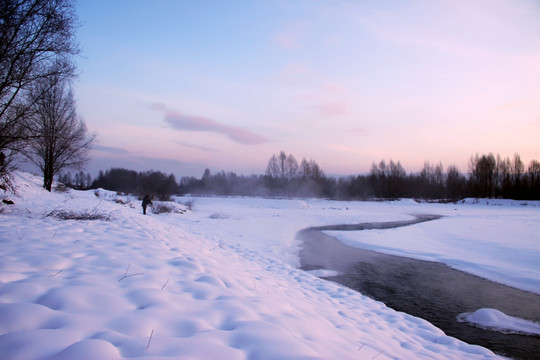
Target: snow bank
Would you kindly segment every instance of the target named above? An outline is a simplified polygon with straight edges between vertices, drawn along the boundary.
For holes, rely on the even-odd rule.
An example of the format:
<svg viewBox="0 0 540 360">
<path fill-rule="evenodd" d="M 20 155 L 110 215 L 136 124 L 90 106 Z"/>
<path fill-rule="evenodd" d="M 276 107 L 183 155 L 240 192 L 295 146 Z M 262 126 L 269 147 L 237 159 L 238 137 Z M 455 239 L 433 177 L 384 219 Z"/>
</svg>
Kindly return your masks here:
<svg viewBox="0 0 540 360">
<path fill-rule="evenodd" d="M 540 207 L 540 201 L 536 200 L 529 201 L 525 200 L 500 199 L 474 198 L 467 198 L 457 202 L 460 204 L 476 205 L 497 206 L 525 206 Z"/>
<path fill-rule="evenodd" d="M 517 204 L 513 201 L 491 200 L 483 200 L 488 203 L 440 204 L 418 204 L 414 206 L 402 206 L 388 207 L 387 211 L 412 214 L 425 213 L 443 215 L 441 219 L 412 226 L 385 230 L 343 231 L 327 231 L 328 234 L 335 236 L 348 245 L 400 256 L 405 256 L 423 260 L 442 262 L 454 268 L 500 283 L 535 293 L 540 295 L 540 247 L 538 234 L 540 233 L 540 206 Z M 494 205 L 493 201 L 497 201 L 498 205 Z"/>
<path fill-rule="evenodd" d="M 366 215 L 354 210 L 359 204 L 316 201 L 246 199 L 196 199 L 194 211 L 143 216 L 136 200 L 124 204 L 117 203 L 112 193 L 100 198 L 91 192 L 48 193 L 40 187 L 41 179 L 20 173 L 17 180 L 20 195 L 12 206 L 5 205 L 0 216 L 0 351 L 3 359 L 354 359 L 493 359 L 500 358 L 487 349 L 470 345 L 448 336 L 426 321 L 393 310 L 356 292 L 299 270 L 293 267 L 298 244 L 294 238 L 295 232 L 304 226 L 358 220 L 362 217 L 390 220 L 408 217 L 400 213 L 389 213 L 387 208 L 375 207 Z M 78 212 L 91 210 L 109 215 L 108 220 L 63 220 L 45 215 L 56 209 Z M 216 213 L 228 215 L 223 217 L 211 217 Z"/>
<path fill-rule="evenodd" d="M 515 333 L 531 335 L 540 335 L 540 324 L 530 321 L 506 315 L 502 312 L 494 309 L 484 308 L 471 313 L 463 313 L 458 316 L 458 321 L 467 322 L 471 324 L 485 329 L 507 333 Z"/>
</svg>

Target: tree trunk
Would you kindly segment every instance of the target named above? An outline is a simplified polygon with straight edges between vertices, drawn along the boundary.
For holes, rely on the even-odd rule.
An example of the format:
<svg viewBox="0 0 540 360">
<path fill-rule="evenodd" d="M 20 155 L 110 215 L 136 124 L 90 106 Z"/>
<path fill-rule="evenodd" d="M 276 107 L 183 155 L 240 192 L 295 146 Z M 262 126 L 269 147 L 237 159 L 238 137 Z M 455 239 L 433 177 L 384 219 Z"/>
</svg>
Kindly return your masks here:
<svg viewBox="0 0 540 360">
<path fill-rule="evenodd" d="M 45 165 L 43 169 L 43 174 L 44 182 L 43 187 L 50 192 L 51 192 L 52 189 L 53 177 L 54 176 L 52 167 L 50 165 L 46 164 Z"/>
</svg>

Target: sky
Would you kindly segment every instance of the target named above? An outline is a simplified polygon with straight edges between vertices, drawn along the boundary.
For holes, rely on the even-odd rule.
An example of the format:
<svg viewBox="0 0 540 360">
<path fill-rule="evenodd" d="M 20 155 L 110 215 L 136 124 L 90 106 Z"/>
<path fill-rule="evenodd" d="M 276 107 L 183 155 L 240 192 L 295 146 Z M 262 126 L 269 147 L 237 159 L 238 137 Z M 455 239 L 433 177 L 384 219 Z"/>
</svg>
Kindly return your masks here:
<svg viewBox="0 0 540 360">
<path fill-rule="evenodd" d="M 113 167 L 171 172 L 178 176 L 201 176 L 204 169 L 232 171 L 246 175 L 263 173 L 271 156 L 283 150 L 297 159 L 314 159 L 327 174 L 346 175 L 368 172 L 373 162 L 399 160 L 407 172 L 420 171 L 425 161 L 456 166 L 465 173 L 471 155 L 492 153 L 512 157 L 517 152 L 526 165 L 533 159 L 540 160 L 540 2 L 534 0 L 488 0 L 335 1 L 309 0 L 269 1 L 79 0 L 77 6 L 80 26 L 77 35 L 83 54 L 76 59 L 79 73 L 75 86 L 79 112 L 97 138 L 88 170 L 93 173 Z"/>
</svg>

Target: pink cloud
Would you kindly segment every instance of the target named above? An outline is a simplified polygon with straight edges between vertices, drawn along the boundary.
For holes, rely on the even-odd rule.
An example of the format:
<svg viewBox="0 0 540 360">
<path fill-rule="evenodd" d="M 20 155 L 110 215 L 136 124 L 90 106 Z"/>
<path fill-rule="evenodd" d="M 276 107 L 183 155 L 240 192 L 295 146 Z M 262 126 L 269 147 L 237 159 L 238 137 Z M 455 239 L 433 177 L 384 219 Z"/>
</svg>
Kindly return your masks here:
<svg viewBox="0 0 540 360">
<path fill-rule="evenodd" d="M 509 101 L 505 103 L 498 107 L 498 109 L 503 110 L 509 110 L 513 109 L 520 108 L 527 105 L 532 104 L 535 102 L 533 98 L 529 98 L 527 99 L 520 99 L 512 101 Z"/>
<path fill-rule="evenodd" d="M 92 150 L 97 151 L 106 152 L 104 153 L 121 154 L 126 154 L 131 153 L 127 150 L 122 148 L 106 146 L 105 146 L 97 144 L 92 147 Z"/>
<path fill-rule="evenodd" d="M 360 127 L 356 127 L 354 128 L 350 128 L 349 131 L 352 132 L 356 133 L 365 134 L 369 133 L 369 130 L 366 128 Z"/>
<path fill-rule="evenodd" d="M 301 102 L 309 106 L 314 111 L 323 116 L 334 116 L 345 115 L 350 112 L 349 103 L 350 101 L 348 100 L 351 96 L 347 88 L 337 83 L 327 83 L 315 88 L 311 93 L 295 97 Z"/>
<path fill-rule="evenodd" d="M 207 152 L 217 152 L 217 150 L 212 148 L 202 146 L 194 145 L 183 142 L 175 141 L 177 143 L 185 147 L 191 148 Z"/>
<path fill-rule="evenodd" d="M 164 121 L 176 130 L 210 132 L 227 135 L 232 140 L 238 143 L 248 145 L 258 145 L 270 141 L 270 140 L 265 137 L 240 127 L 232 126 L 220 123 L 212 119 L 201 116 L 192 115 L 188 115 L 175 111 L 168 110 L 163 104 L 154 104 L 152 107 L 157 110 L 164 111 L 165 113 Z"/>
<path fill-rule="evenodd" d="M 346 104 L 337 102 L 325 102 L 327 103 L 323 103 L 313 106 L 313 107 L 317 112 L 323 115 L 328 116 L 343 115 L 348 113 L 348 107 Z"/>
</svg>

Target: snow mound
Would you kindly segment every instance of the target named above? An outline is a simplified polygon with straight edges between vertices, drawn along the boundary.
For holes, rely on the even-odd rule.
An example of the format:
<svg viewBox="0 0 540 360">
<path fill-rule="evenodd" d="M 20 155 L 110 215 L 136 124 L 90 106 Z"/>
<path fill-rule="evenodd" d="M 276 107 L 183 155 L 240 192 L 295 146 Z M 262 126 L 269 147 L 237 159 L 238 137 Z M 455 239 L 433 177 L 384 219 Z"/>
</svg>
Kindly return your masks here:
<svg viewBox="0 0 540 360">
<path fill-rule="evenodd" d="M 540 335 L 540 324 L 530 321 L 510 316 L 509 316 L 498 310 L 487 308 L 483 308 L 471 313 L 463 313 L 458 316 L 458 321 L 463 322 L 467 322 L 475 326 L 485 329 L 506 333 L 514 333 L 530 335 Z"/>
<path fill-rule="evenodd" d="M 315 269 L 317 270 L 313 270 L 307 271 L 307 272 L 317 277 L 332 277 L 340 275 L 340 274 L 338 271 L 325 269 Z"/>
</svg>

